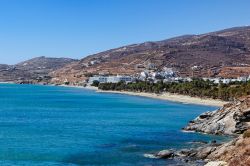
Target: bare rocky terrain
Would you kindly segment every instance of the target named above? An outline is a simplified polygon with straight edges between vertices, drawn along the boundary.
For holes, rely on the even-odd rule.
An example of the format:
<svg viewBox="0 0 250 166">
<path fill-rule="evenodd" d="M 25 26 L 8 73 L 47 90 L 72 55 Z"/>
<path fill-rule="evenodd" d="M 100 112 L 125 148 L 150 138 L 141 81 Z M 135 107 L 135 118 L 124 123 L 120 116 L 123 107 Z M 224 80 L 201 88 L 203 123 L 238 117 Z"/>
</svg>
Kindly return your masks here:
<svg viewBox="0 0 250 166">
<path fill-rule="evenodd" d="M 77 61 L 72 59 L 66 58 L 52 58 L 42 57 L 38 57 L 30 60 L 19 63 L 15 65 L 0 65 L 0 82 L 7 82 L 28 83 L 32 83 L 45 82 L 43 83 L 49 82 L 51 78 L 48 74 L 53 71 L 63 67 L 67 64 L 74 62 L 76 62 Z"/>
<path fill-rule="evenodd" d="M 231 141 L 226 143 L 220 144 L 214 141 L 210 143 L 201 143 L 201 146 L 197 148 L 178 150 L 179 151 L 164 150 L 159 152 L 155 154 L 156 157 L 161 158 L 168 158 L 183 160 L 192 165 L 194 161 L 202 160 L 206 162 L 211 162 L 207 165 L 218 166 L 246 166 L 250 165 L 250 96 L 245 96 L 231 103 L 225 105 L 221 109 L 211 112 L 207 112 L 202 114 L 195 119 L 189 122 L 189 124 L 183 130 L 190 131 L 201 132 L 201 133 L 233 136 L 234 137 Z"/>
<path fill-rule="evenodd" d="M 201 132 L 211 134 L 224 134 L 229 135 L 242 134 L 245 130 L 250 129 L 250 96 L 249 96 L 241 98 L 231 103 L 227 104 L 226 104 L 220 109 L 216 111 L 211 112 L 207 112 L 202 114 L 194 120 L 190 121 L 188 125 L 183 130 Z"/>
<path fill-rule="evenodd" d="M 50 74 L 58 81 L 67 80 L 70 82 L 76 82 L 84 80 L 89 73 L 96 74 L 100 73 L 105 74 L 105 73 L 114 74 L 134 74 L 147 69 L 156 69 L 160 70 L 164 67 L 171 67 L 181 76 L 210 77 L 220 76 L 225 77 L 236 77 L 242 75 L 250 75 L 250 26 L 238 27 L 210 33 L 198 35 L 187 35 L 156 42 L 147 42 L 139 44 L 135 44 L 113 49 L 89 56 L 78 61 L 70 64 Z"/>
<path fill-rule="evenodd" d="M 220 160 L 225 161 L 231 166 L 236 166 L 234 165 L 241 166 L 245 166 L 250 165 L 250 105 L 250 96 L 246 96 L 239 99 L 229 104 L 224 105 L 224 107 L 214 112 L 206 113 L 201 115 L 194 120 L 189 123 L 184 129 L 190 131 L 190 130 L 194 131 L 207 133 L 212 134 L 220 134 L 233 135 L 238 137 L 229 142 L 218 146 L 212 147 L 201 148 L 198 154 L 202 154 L 205 148 L 207 150 L 204 158 L 214 160 Z"/>
<path fill-rule="evenodd" d="M 164 67 L 173 68 L 179 76 L 210 77 L 236 77 L 250 74 L 250 29 L 249 25 L 244 27 L 238 27 L 215 32 L 198 35 L 187 35 L 156 42 L 147 42 L 139 44 L 134 44 L 114 49 L 109 50 L 85 57 L 79 61 L 67 58 L 51 58 L 39 57 L 14 65 L 0 65 L 0 81 L 31 82 L 38 82 L 42 80 L 53 83 L 63 83 L 66 81 L 72 83 L 82 83 L 90 74 L 135 74 L 145 70 L 160 70 Z"/>
</svg>

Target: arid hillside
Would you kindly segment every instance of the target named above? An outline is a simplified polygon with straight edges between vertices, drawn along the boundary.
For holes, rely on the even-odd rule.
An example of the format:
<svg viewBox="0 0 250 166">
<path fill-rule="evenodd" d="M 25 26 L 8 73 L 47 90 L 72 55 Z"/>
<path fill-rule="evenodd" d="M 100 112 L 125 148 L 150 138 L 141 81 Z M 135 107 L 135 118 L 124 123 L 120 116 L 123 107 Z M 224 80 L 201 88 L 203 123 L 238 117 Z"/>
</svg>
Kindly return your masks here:
<svg viewBox="0 0 250 166">
<path fill-rule="evenodd" d="M 207 77 L 220 76 L 224 77 L 239 76 L 239 68 L 243 67 L 246 72 L 240 74 L 249 74 L 250 60 L 250 27 L 245 27 L 238 27 L 210 33 L 198 35 L 190 35 L 182 36 L 166 40 L 155 42 L 147 42 L 139 44 L 135 44 L 113 49 L 89 56 L 79 61 L 70 64 L 50 74 L 58 80 L 58 81 L 65 80 L 72 82 L 82 81 L 87 74 L 109 73 L 110 74 L 133 74 L 146 69 L 155 69 L 161 70 L 164 66 L 170 67 L 177 71 L 180 76 L 188 76 Z M 228 67 L 237 67 L 236 73 L 232 70 L 228 70 Z"/>
<path fill-rule="evenodd" d="M 33 59 L 22 62 L 15 65 L 0 65 L 0 81 L 4 82 L 8 81 L 13 82 L 17 82 L 21 83 L 22 82 L 34 82 L 45 81 L 45 82 L 50 80 L 50 78 L 48 74 L 53 71 L 63 67 L 67 64 L 74 62 L 76 62 L 77 61 L 72 59 L 66 58 L 54 58 L 40 57 L 36 57 L 38 58 L 33 58 Z"/>
</svg>

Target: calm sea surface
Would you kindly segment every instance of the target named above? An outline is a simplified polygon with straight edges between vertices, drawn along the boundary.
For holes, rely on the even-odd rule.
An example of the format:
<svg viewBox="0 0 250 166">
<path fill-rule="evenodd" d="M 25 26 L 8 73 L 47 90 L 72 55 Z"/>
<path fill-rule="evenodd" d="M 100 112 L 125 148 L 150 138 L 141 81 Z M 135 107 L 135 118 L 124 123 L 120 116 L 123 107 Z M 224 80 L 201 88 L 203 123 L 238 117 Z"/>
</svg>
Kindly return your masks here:
<svg viewBox="0 0 250 166">
<path fill-rule="evenodd" d="M 195 105 L 190 105 L 164 101 L 140 97 L 117 94 L 103 94 L 88 90 L 74 88 L 70 88 L 46 86 L 22 85 L 14 85 L 0 84 L 0 165 L 50 166 L 79 165 L 116 165 L 120 166 L 147 165 L 164 165 L 173 164 L 172 160 L 160 160 L 145 158 L 144 154 L 170 148 L 174 149 L 191 147 L 190 141 L 208 141 L 212 139 L 218 140 L 223 138 L 218 137 L 193 133 L 185 133 L 180 130 L 187 122 L 203 112 L 216 109 L 215 107 L 210 107 Z"/>
</svg>

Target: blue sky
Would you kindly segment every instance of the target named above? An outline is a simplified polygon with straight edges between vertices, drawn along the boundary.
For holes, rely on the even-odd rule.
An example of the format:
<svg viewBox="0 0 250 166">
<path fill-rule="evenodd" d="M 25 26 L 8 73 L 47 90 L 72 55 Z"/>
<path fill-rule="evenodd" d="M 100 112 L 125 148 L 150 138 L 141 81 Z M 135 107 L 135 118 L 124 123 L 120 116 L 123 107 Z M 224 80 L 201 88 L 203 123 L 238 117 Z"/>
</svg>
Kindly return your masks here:
<svg viewBox="0 0 250 166">
<path fill-rule="evenodd" d="M 0 0 L 0 63 L 13 64 L 30 58 L 40 56 L 82 58 L 88 55 L 124 45 L 148 41 L 155 41 L 186 34 L 198 34 L 231 27 L 250 25 L 250 0 Z"/>
</svg>

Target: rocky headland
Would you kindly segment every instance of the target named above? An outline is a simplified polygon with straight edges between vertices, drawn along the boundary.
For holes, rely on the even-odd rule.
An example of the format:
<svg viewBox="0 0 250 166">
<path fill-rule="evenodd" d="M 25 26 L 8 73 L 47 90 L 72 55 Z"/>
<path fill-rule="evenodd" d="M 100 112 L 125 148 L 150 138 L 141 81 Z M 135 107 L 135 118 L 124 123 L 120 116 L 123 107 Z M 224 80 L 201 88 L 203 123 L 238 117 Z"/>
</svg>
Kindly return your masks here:
<svg viewBox="0 0 250 166">
<path fill-rule="evenodd" d="M 208 134 L 225 135 L 232 136 L 233 138 L 230 142 L 219 144 L 215 141 L 213 141 L 210 143 L 203 143 L 200 147 L 191 149 L 184 149 L 176 151 L 172 150 L 163 150 L 153 155 L 157 158 L 166 158 L 177 159 L 188 164 L 185 165 L 193 165 L 193 163 L 201 160 L 209 166 L 246 166 L 250 165 L 250 95 L 245 97 L 240 98 L 229 104 L 225 104 L 222 108 L 212 112 L 207 112 L 202 114 L 195 119 L 189 122 L 189 124 L 183 129 L 187 131 L 192 131 L 204 133 Z"/>
<path fill-rule="evenodd" d="M 250 127 L 250 96 L 248 96 L 236 100 L 230 103 L 226 104 L 220 109 L 212 112 L 208 112 L 204 113 L 199 116 L 194 120 L 190 121 L 188 125 L 183 130 L 201 132 L 211 134 L 215 134 L 234 135 L 241 134 Z"/>
</svg>

